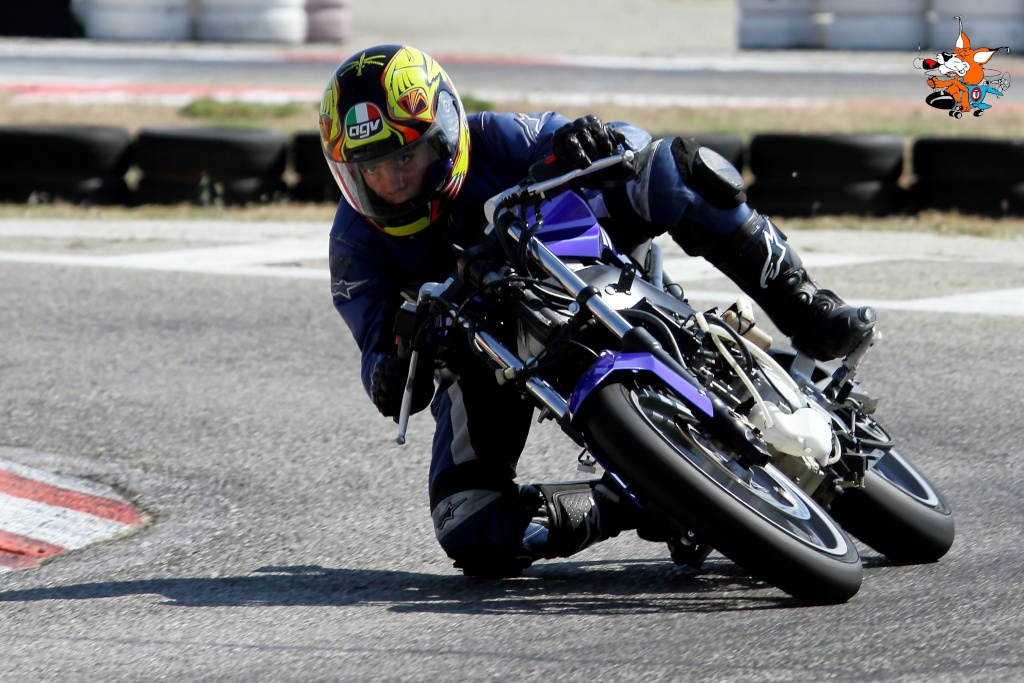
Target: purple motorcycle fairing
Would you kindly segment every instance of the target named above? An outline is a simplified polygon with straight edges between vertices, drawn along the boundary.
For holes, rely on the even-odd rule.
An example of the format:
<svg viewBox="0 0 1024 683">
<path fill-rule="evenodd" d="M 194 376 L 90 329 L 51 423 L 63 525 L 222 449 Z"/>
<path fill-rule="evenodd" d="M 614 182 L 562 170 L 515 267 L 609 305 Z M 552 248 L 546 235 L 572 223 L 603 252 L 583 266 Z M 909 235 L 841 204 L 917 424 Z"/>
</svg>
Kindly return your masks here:
<svg viewBox="0 0 1024 683">
<path fill-rule="evenodd" d="M 540 209 L 543 219 L 541 228 L 536 236 L 552 253 L 561 258 L 599 259 L 607 253 L 617 253 L 607 235 L 601 227 L 585 199 L 573 192 L 564 192 L 542 203 Z M 531 227 L 536 224 L 536 215 L 528 211 L 527 222 Z"/>
<path fill-rule="evenodd" d="M 541 227 L 535 235 L 557 257 L 569 259 L 597 259 L 617 253 L 609 238 L 598 222 L 585 198 L 573 192 L 565 192 L 541 203 L 540 213 L 543 218 Z M 713 414 L 712 402 L 698 388 L 689 383 L 655 357 L 644 353 L 622 353 L 607 351 L 602 352 L 595 364 L 580 378 L 569 399 L 569 415 L 574 416 L 589 395 L 612 375 L 622 372 L 646 372 L 656 375 L 678 394 L 689 405 L 709 416 Z M 536 224 L 536 214 L 526 216 L 531 227 Z"/>
<path fill-rule="evenodd" d="M 572 420 L 589 395 L 612 375 L 622 372 L 645 372 L 653 374 L 671 388 L 690 406 L 711 417 L 714 411 L 712 402 L 702 390 L 686 381 L 656 358 L 647 353 L 623 353 L 606 350 L 602 352 L 598 359 L 578 381 L 569 399 L 569 415 Z"/>
</svg>

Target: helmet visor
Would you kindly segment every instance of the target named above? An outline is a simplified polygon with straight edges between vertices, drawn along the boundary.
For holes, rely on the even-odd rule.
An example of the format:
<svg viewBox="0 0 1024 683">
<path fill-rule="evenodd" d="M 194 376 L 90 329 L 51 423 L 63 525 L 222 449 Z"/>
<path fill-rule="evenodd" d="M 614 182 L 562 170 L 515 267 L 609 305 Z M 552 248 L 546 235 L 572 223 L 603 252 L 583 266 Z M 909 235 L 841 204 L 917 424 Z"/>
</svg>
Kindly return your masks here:
<svg viewBox="0 0 1024 683">
<path fill-rule="evenodd" d="M 372 159 L 347 163 L 328 160 L 347 201 L 362 215 L 382 225 L 400 224 L 411 214 L 415 213 L 436 196 L 446 182 L 452 168 L 453 156 L 448 137 L 439 126 L 435 125 L 417 140 L 395 151 Z"/>
</svg>

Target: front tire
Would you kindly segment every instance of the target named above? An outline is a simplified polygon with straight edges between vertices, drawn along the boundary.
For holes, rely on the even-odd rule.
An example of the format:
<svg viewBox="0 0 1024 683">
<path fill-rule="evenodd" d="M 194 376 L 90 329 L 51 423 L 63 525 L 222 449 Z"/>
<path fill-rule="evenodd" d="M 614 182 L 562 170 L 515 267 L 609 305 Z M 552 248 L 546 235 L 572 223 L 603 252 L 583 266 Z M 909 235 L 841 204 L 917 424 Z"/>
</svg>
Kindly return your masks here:
<svg viewBox="0 0 1024 683">
<path fill-rule="evenodd" d="M 643 506 L 694 532 L 699 538 L 753 574 L 797 598 L 811 604 L 845 603 L 860 589 L 863 570 L 856 547 L 842 529 L 798 487 L 771 465 L 745 468 L 708 433 L 684 403 L 657 382 L 611 383 L 599 389 L 587 404 L 581 427 L 590 446 L 605 467 L 620 477 Z"/>
</svg>

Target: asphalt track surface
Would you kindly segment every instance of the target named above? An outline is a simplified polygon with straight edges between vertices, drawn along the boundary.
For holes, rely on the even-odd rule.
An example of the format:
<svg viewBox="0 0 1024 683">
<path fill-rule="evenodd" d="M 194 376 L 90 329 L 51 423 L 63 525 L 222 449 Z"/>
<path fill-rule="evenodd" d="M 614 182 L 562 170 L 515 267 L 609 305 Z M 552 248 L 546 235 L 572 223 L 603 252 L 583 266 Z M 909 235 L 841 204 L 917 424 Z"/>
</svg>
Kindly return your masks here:
<svg viewBox="0 0 1024 683">
<path fill-rule="evenodd" d="M 135 535 L 64 555 L 40 567 L 0 576 L 0 678 L 56 680 L 701 680 L 741 681 L 1018 680 L 1024 676 L 1018 638 L 1024 623 L 1019 561 L 1022 477 L 1019 404 L 1024 365 L 1020 303 L 983 315 L 956 312 L 966 293 L 980 301 L 1023 288 L 1021 244 L 951 238 L 795 233 L 792 238 L 817 266 L 815 275 L 851 298 L 878 303 L 885 339 L 864 364 L 863 381 L 883 398 L 881 414 L 909 457 L 945 492 L 955 509 L 958 539 L 948 556 L 929 566 L 897 567 L 864 548 L 865 580 L 859 595 L 843 606 L 806 608 L 713 554 L 702 573 L 672 565 L 662 547 L 626 534 L 570 559 L 539 563 L 524 578 L 500 582 L 469 581 L 453 570 L 433 540 L 424 490 L 431 426 L 425 415 L 415 416 L 406 447 L 394 444 L 394 424 L 378 416 L 358 386 L 356 349 L 331 305 L 323 256 L 314 249 L 326 240 L 326 225 L 77 223 L 5 221 L 0 226 L 0 308 L 4 311 L 0 380 L 0 457 L 110 484 L 154 518 Z M 543 424 L 534 432 L 520 471 L 523 481 L 575 476 L 575 449 L 555 430 Z M 674 252 L 673 272 L 692 279 L 691 296 L 710 305 L 729 292 L 729 284 Z M 932 302 L 914 312 L 906 301 Z"/>
<path fill-rule="evenodd" d="M 807 608 L 748 576 L 716 554 L 701 573 L 672 565 L 662 547 L 626 534 L 570 559 L 539 563 L 523 578 L 500 582 L 469 581 L 453 570 L 433 540 L 425 488 L 431 424 L 424 415 L 414 417 L 406 447 L 394 444 L 394 424 L 378 416 L 358 385 L 356 348 L 331 304 L 325 266 L 327 225 L 73 223 L 0 221 L 0 458 L 110 484 L 153 518 L 146 528 L 130 536 L 60 556 L 40 567 L 0 575 L 0 680 L 461 681 L 501 680 L 788 681 L 1014 681 L 1024 679 L 1021 532 L 1020 387 L 1024 384 L 1023 249 L 1019 241 L 789 232 L 821 280 L 851 299 L 878 304 L 885 341 L 866 359 L 862 379 L 882 400 L 880 414 L 909 457 L 948 496 L 957 519 L 957 540 L 949 554 L 935 565 L 900 568 L 862 547 L 866 571 L 862 591 L 845 606 Z M 575 449 L 549 424 L 536 427 L 519 471 L 523 481 L 575 476 Z M 697 303 L 724 303 L 731 285 L 674 251 L 673 266 Z"/>
</svg>

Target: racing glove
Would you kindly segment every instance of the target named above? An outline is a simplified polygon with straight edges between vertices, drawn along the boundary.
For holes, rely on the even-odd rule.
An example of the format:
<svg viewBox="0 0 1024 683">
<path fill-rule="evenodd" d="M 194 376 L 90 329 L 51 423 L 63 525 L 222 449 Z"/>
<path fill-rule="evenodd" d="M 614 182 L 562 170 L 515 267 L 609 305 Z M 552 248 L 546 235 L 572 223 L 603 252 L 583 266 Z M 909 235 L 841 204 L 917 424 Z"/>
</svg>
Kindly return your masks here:
<svg viewBox="0 0 1024 683">
<path fill-rule="evenodd" d="M 552 153 L 559 164 L 567 168 L 585 169 L 594 161 L 617 153 L 617 146 L 625 141 L 624 136 L 610 126 L 603 123 L 596 115 L 587 115 L 557 129 L 552 138 Z"/>
<path fill-rule="evenodd" d="M 382 357 L 376 362 L 372 370 L 370 380 L 370 398 L 383 416 L 397 419 L 400 412 L 409 370 L 410 360 L 401 358 L 396 355 L 389 354 Z M 420 358 L 414 379 L 411 412 L 414 414 L 423 410 L 430 404 L 434 391 L 432 359 Z"/>
<path fill-rule="evenodd" d="M 625 136 L 610 125 L 603 123 L 596 115 L 587 115 L 557 129 L 552 136 L 552 158 L 557 165 L 567 169 L 584 169 L 590 166 L 593 162 L 619 153 L 619 146 L 625 142 Z M 581 180 L 584 187 L 599 187 L 624 181 L 632 176 L 633 170 L 631 165 L 624 164 L 618 167 L 610 168 Z"/>
</svg>

